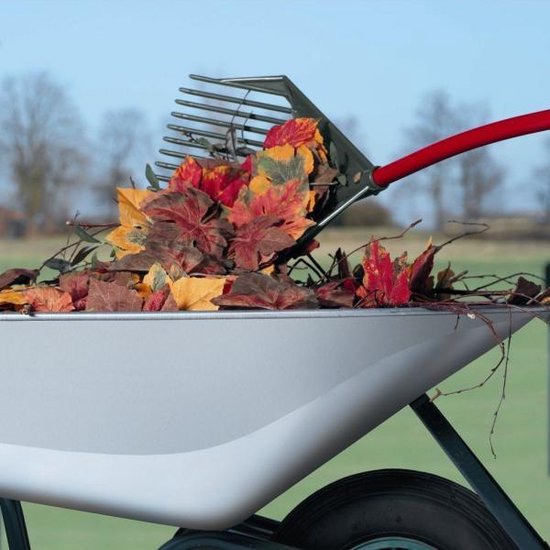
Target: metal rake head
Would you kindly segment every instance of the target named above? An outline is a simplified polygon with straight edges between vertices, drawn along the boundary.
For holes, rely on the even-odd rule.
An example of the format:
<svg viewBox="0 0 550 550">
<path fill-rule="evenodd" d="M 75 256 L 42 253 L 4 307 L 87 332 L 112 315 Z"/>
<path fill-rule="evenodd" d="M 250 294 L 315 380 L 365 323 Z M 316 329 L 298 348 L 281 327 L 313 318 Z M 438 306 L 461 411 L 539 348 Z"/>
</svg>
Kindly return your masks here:
<svg viewBox="0 0 550 550">
<path fill-rule="evenodd" d="M 201 83 L 199 89 L 179 88 L 185 99 L 175 99 L 178 105 L 185 108 L 185 112 L 175 111 L 171 113 L 178 123 L 166 126 L 175 134 L 164 137 L 170 148 L 161 148 L 160 153 L 172 159 L 178 159 L 177 164 L 173 162 L 157 162 L 156 166 L 165 172 L 158 175 L 159 179 L 166 181 L 182 159 L 189 155 L 198 158 L 220 157 L 233 160 L 242 159 L 252 152 L 262 149 L 264 139 L 270 128 L 294 117 L 309 117 L 318 120 L 318 127 L 330 152 L 331 160 L 342 176 L 333 197 L 332 206 L 315 228 L 303 237 L 309 239 L 350 204 L 363 197 L 375 193 L 379 190 L 369 177 L 375 167 L 332 122 L 326 117 L 287 76 L 270 76 L 243 78 L 212 78 L 190 74 L 191 79 Z M 223 88 L 222 93 L 208 91 L 204 85 Z"/>
</svg>

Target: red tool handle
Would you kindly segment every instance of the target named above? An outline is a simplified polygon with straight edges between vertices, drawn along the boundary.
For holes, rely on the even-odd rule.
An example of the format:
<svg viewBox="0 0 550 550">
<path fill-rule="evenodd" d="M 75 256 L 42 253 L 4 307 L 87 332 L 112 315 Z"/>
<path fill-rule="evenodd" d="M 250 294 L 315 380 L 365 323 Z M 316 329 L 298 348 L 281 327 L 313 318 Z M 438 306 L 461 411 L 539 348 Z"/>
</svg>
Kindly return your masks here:
<svg viewBox="0 0 550 550">
<path fill-rule="evenodd" d="M 457 134 L 434 143 L 386 165 L 375 169 L 372 174 L 373 181 L 380 187 L 385 187 L 394 182 L 431 165 L 456 155 L 478 147 L 515 137 L 546 130 L 550 130 L 550 110 L 537 112 L 519 116 L 492 123 Z"/>
</svg>

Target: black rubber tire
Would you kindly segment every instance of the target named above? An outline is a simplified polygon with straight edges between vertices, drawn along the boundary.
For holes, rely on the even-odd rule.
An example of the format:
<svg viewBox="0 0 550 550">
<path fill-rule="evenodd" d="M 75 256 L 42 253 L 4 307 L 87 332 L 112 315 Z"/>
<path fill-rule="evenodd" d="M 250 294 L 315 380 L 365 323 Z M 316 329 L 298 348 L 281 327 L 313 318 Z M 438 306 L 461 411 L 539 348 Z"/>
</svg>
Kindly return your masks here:
<svg viewBox="0 0 550 550">
<path fill-rule="evenodd" d="M 458 484 L 434 475 L 413 471 L 394 469 L 388 469 L 354 475 L 336 482 L 316 492 L 300 504 L 284 519 L 273 538 L 278 542 L 306 550 L 350 550 L 363 543 L 365 548 L 369 548 L 367 542 L 371 542 L 373 548 L 386 548 L 384 544 L 374 545 L 375 541 L 386 537 L 420 543 L 420 547 L 442 550 L 507 550 L 517 548 L 483 504 L 477 495 Z M 387 548 L 400 548 L 399 544 L 389 544 Z"/>
</svg>

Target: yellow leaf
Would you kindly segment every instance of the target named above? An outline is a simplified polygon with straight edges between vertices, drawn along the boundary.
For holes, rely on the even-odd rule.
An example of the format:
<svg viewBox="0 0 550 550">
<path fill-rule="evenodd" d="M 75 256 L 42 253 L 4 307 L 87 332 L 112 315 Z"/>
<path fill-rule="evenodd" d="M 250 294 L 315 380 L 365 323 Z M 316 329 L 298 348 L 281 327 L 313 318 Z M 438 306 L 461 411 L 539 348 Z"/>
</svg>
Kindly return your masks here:
<svg viewBox="0 0 550 550">
<path fill-rule="evenodd" d="M 28 303 L 25 293 L 27 289 L 25 286 L 20 289 L 7 289 L 0 291 L 0 304 L 23 305 Z"/>
<path fill-rule="evenodd" d="M 141 189 L 123 188 L 117 188 L 117 200 L 119 207 L 120 224 L 124 226 L 132 226 L 134 227 L 148 224 L 148 218 L 141 212 L 140 207 L 144 200 L 155 195 L 150 191 Z"/>
<path fill-rule="evenodd" d="M 198 311 L 210 311 L 217 310 L 218 306 L 213 304 L 210 300 L 222 294 L 226 280 L 225 278 L 211 278 L 183 277 L 174 282 L 172 286 L 172 293 L 179 310 Z"/>
<path fill-rule="evenodd" d="M 156 262 L 151 267 L 148 272 L 143 279 L 143 284 L 147 286 L 150 290 L 154 292 L 158 290 L 162 290 L 167 284 L 171 289 L 173 282 L 169 276 L 160 263 Z"/>
<path fill-rule="evenodd" d="M 117 192 L 119 208 L 120 226 L 108 234 L 106 238 L 107 242 L 116 247 L 116 255 L 118 259 L 130 254 L 138 253 L 144 249 L 143 245 L 149 230 L 150 222 L 146 215 L 140 210 L 140 205 L 148 198 L 155 194 L 151 191 L 139 189 L 118 188 Z"/>
</svg>

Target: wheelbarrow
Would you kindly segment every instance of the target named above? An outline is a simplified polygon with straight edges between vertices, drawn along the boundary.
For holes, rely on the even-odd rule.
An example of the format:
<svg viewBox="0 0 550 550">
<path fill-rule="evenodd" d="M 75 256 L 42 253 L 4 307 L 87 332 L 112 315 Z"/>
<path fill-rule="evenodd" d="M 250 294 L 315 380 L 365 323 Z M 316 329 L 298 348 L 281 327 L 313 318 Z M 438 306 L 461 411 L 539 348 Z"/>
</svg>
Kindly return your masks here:
<svg viewBox="0 0 550 550">
<path fill-rule="evenodd" d="M 479 305 L 462 314 L 419 308 L 259 312 L 247 311 L 148 313 L 0 315 L 0 343 L 5 353 L 0 368 L 3 421 L 0 427 L 0 491 L 3 517 L 10 549 L 30 549 L 19 500 L 172 525 L 180 528 L 162 550 L 194 548 L 322 549 L 443 548 L 544 548 L 548 547 L 424 393 L 505 339 L 537 316 L 548 321 L 548 308 Z M 432 475 L 398 470 L 372 472 L 341 480 L 306 499 L 280 523 L 258 516 L 256 512 L 302 478 L 409 404 L 478 494 Z M 373 165 L 355 193 L 364 196 L 381 189 Z M 388 181 L 403 176 L 380 168 Z M 354 200 L 348 189 L 338 208 Z"/>
</svg>

